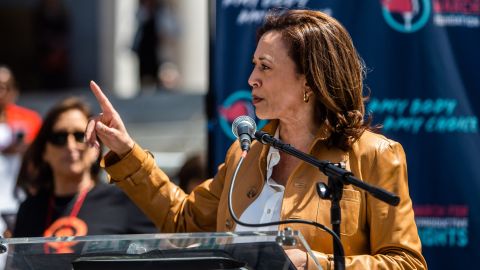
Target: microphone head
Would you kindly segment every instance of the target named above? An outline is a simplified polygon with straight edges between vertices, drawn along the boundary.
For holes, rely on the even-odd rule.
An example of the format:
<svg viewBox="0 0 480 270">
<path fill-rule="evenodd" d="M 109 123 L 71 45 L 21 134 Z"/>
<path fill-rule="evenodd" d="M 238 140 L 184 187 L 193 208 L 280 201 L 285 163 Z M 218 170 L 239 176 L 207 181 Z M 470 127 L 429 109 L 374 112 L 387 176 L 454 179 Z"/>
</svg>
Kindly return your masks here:
<svg viewBox="0 0 480 270">
<path fill-rule="evenodd" d="M 254 120 L 251 117 L 243 115 L 238 117 L 233 121 L 232 126 L 232 131 L 234 135 L 238 138 L 240 134 L 238 134 L 239 127 L 242 127 L 242 131 L 246 127 L 248 131 L 248 135 L 252 138 L 254 138 L 254 134 L 256 130 L 256 124 Z"/>
</svg>

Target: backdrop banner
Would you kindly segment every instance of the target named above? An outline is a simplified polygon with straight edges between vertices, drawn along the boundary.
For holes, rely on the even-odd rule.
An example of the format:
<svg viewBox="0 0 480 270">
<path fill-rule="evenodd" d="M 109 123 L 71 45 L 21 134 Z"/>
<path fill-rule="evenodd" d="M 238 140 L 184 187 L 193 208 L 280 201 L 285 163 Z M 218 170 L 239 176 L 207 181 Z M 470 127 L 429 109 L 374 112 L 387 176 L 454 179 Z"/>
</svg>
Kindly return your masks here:
<svg viewBox="0 0 480 270">
<path fill-rule="evenodd" d="M 238 115 L 249 115 L 255 119 L 254 112 L 247 80 L 252 70 L 252 57 L 256 43 L 256 30 L 261 23 L 266 12 L 273 7 L 306 8 L 324 11 L 339 20 L 349 31 L 356 47 L 366 64 L 368 72 L 365 84 L 366 94 L 371 91 L 366 110 L 373 114 L 374 124 L 383 124 L 382 133 L 402 144 L 407 154 L 410 192 L 413 200 L 417 224 L 425 255 L 430 269 L 476 268 L 473 262 L 480 249 L 480 216 L 473 213 L 480 213 L 480 141 L 478 121 L 480 102 L 480 0 L 399 0 L 369 1 L 347 0 L 318 1 L 298 0 L 217 0 L 215 8 L 216 29 L 212 47 L 211 86 L 208 97 L 209 112 L 209 160 L 214 168 L 222 163 L 227 149 L 235 139 L 231 131 L 231 123 Z M 261 128 L 265 123 L 256 119 Z"/>
</svg>

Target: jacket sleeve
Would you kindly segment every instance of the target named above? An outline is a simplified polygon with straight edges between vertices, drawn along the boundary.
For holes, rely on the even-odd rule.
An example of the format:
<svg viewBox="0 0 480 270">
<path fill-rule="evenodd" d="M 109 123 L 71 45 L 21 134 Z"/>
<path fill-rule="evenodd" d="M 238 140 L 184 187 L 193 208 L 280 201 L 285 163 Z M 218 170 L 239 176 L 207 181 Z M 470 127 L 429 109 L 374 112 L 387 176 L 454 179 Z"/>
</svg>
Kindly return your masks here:
<svg viewBox="0 0 480 270">
<path fill-rule="evenodd" d="M 364 168 L 370 168 L 368 173 L 363 174 L 370 184 L 377 186 L 399 195 L 400 201 L 399 206 L 391 206 L 369 195 L 366 195 L 366 219 L 370 234 L 370 254 L 346 256 L 345 261 L 346 269 L 427 269 L 427 264 L 421 253 L 421 244 L 414 218 L 414 214 L 408 188 L 406 160 L 404 150 L 399 143 L 389 140 L 385 140 L 375 148 L 375 153 L 368 153 L 362 162 L 366 162 Z M 313 252 L 324 269 L 334 269 L 333 255 L 317 252 Z M 313 259 L 309 258 L 308 263 L 309 269 L 313 269 Z M 346 247 L 345 252 L 349 254 Z"/>
<path fill-rule="evenodd" d="M 104 157 L 102 164 L 109 175 L 111 181 L 118 185 L 143 211 L 154 223 L 162 233 L 216 231 L 216 220 L 218 203 L 223 187 L 223 179 L 221 176 L 224 171 L 222 164 L 217 175 L 218 180 L 211 179 L 204 182 L 200 185 L 189 195 L 185 194 L 180 188 L 171 182 L 166 174 L 160 169 L 156 165 L 152 154 L 135 145 L 131 152 L 121 159 L 111 152 Z"/>
</svg>

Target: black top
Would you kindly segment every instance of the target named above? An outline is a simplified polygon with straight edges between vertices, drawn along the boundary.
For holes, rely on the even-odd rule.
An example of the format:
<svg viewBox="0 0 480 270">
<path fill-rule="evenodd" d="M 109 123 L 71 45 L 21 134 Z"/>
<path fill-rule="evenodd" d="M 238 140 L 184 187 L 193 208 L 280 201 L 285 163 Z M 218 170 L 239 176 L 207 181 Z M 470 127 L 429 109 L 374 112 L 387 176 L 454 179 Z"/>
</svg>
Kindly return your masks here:
<svg viewBox="0 0 480 270">
<path fill-rule="evenodd" d="M 157 233 L 158 231 L 153 224 L 125 194 L 115 186 L 99 183 L 88 192 L 78 214 L 77 218 L 84 221 L 87 227 L 87 235 L 125 234 L 146 233 Z M 46 193 L 39 193 L 38 195 L 29 197 L 21 204 L 17 216 L 16 225 L 14 231 L 14 237 L 42 237 L 47 227 L 47 222 L 50 227 L 54 221 L 61 217 L 69 215 L 78 196 L 58 197 L 54 197 L 54 207 L 51 211 L 52 217 L 48 223 L 48 215 L 50 206 L 51 195 Z M 59 228 L 65 231 L 65 228 Z M 76 231 L 69 229 L 68 227 L 67 230 Z"/>
</svg>

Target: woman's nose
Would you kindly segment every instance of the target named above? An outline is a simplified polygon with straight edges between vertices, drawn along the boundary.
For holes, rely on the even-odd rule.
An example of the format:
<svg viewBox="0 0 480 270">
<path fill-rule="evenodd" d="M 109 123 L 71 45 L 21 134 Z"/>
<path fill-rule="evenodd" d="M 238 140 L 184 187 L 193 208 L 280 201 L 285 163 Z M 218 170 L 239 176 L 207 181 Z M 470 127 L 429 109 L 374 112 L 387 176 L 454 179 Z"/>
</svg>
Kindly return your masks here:
<svg viewBox="0 0 480 270">
<path fill-rule="evenodd" d="M 76 140 L 74 135 L 72 134 L 68 134 L 67 141 L 67 147 L 70 149 L 78 148 L 77 147 L 79 143 Z"/>
<path fill-rule="evenodd" d="M 260 86 L 260 79 L 259 81 L 257 74 L 256 76 L 255 68 L 251 73 L 248 80 L 248 84 L 253 88 L 256 88 Z"/>
</svg>

